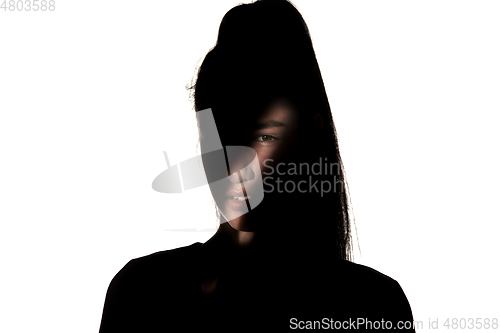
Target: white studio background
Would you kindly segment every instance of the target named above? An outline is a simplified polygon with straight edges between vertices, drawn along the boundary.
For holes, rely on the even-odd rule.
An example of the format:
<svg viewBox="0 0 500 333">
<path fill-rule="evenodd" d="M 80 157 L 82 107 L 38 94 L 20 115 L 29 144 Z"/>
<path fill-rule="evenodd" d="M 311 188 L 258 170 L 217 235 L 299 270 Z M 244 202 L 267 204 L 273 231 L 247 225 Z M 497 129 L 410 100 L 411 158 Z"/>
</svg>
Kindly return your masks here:
<svg viewBox="0 0 500 333">
<path fill-rule="evenodd" d="M 0 179 L 1 221 L 0 332 L 97 332 L 106 291 L 111 278 L 132 258 L 209 239 L 215 228 L 215 217 L 207 186 L 179 195 L 157 193 L 151 187 L 151 182 L 166 166 L 162 151 L 167 151 L 172 165 L 196 154 L 196 125 L 187 90 L 197 66 L 214 43 L 221 17 L 239 1 L 55 1 L 55 11 L 36 12 L 0 10 L 0 111 L 1 167 Z M 500 3 L 492 1 L 294 1 L 309 26 L 336 123 L 351 193 L 362 257 L 356 252 L 356 260 L 396 279 L 404 289 L 412 307 L 415 320 L 422 321 L 426 332 L 429 320 L 439 319 L 440 328 L 447 318 L 500 318 L 497 257 L 500 214 L 497 210 L 499 179 L 497 116 L 500 110 L 500 19 Z"/>
</svg>

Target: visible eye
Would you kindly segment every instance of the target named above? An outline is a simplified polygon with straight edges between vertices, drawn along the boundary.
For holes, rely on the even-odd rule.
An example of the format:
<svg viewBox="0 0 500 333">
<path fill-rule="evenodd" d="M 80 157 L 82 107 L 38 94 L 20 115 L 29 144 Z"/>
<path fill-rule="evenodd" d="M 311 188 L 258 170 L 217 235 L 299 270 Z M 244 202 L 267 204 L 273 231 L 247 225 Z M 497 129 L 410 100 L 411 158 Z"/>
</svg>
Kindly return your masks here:
<svg viewBox="0 0 500 333">
<path fill-rule="evenodd" d="M 261 142 L 270 142 L 276 140 L 277 140 L 277 138 L 270 135 L 260 135 L 256 137 L 255 140 Z"/>
</svg>

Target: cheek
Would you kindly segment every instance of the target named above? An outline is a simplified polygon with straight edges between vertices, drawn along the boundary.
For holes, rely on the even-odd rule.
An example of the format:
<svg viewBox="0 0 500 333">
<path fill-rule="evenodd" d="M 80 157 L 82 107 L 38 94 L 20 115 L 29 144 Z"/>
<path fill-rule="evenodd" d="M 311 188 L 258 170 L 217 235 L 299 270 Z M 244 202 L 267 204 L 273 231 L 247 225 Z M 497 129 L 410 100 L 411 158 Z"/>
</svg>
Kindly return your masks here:
<svg viewBox="0 0 500 333">
<path fill-rule="evenodd" d="M 261 172 L 264 172 L 267 168 L 271 166 L 274 167 L 278 162 L 279 157 L 276 151 L 272 149 L 256 149 L 260 167 Z"/>
<path fill-rule="evenodd" d="M 281 145 L 276 145 L 265 147 L 253 147 L 256 151 L 259 162 L 261 166 L 261 171 L 265 165 L 269 166 L 271 165 L 273 166 L 285 159 L 288 155 L 293 155 L 297 147 L 296 146 L 295 141 L 290 141 L 285 144 Z"/>
</svg>

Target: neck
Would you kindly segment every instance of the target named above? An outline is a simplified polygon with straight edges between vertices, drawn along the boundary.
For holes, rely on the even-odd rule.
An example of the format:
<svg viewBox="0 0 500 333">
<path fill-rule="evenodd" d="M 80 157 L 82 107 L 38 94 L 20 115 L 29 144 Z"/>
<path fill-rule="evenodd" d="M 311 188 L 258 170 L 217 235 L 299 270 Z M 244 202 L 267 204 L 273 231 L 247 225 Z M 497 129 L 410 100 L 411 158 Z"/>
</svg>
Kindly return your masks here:
<svg viewBox="0 0 500 333">
<path fill-rule="evenodd" d="M 217 245 L 217 247 L 246 249 L 250 250 L 256 248 L 258 239 L 256 232 L 244 231 L 240 231 L 235 229 L 227 222 L 220 225 L 216 233 L 206 242 L 207 246 Z"/>
<path fill-rule="evenodd" d="M 250 232 L 237 230 L 230 225 L 231 224 L 227 222 L 222 224 L 214 235 L 201 246 L 205 249 L 205 253 L 214 255 L 211 257 L 226 258 L 226 259 L 233 258 L 252 257 L 256 258 L 273 256 L 282 254 L 286 252 L 290 253 L 296 246 L 297 242 L 290 244 L 291 238 L 288 239 L 287 234 L 279 233 L 267 229 Z"/>
<path fill-rule="evenodd" d="M 250 231 L 242 231 L 234 229 L 229 223 L 223 223 L 220 227 L 218 231 L 226 237 L 231 241 L 233 245 L 242 248 L 251 248 L 256 246 L 256 241 L 257 237 L 256 232 Z"/>
</svg>

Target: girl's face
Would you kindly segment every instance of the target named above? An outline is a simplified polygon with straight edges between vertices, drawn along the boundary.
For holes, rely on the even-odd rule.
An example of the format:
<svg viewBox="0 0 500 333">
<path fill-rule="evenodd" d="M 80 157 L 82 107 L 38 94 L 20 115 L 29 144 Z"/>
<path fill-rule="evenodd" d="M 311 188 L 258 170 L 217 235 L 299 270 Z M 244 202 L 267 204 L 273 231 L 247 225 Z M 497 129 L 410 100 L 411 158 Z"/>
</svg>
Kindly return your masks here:
<svg viewBox="0 0 500 333">
<path fill-rule="evenodd" d="M 254 231 L 263 227 L 255 225 L 259 222 L 250 211 L 259 205 L 264 195 L 263 184 L 266 180 L 272 182 L 272 175 L 267 176 L 271 178 L 265 179 L 262 173 L 270 170 L 288 154 L 293 154 L 297 145 L 297 135 L 299 124 L 298 112 L 283 100 L 277 100 L 262 112 L 257 118 L 256 122 L 250 126 L 250 142 L 242 143 L 242 145 L 247 145 L 251 148 L 234 146 L 225 148 L 230 176 L 214 183 L 210 183 L 211 190 L 217 205 L 222 214 L 233 228 L 239 231 Z M 266 206 L 270 204 L 263 199 Z"/>
</svg>

